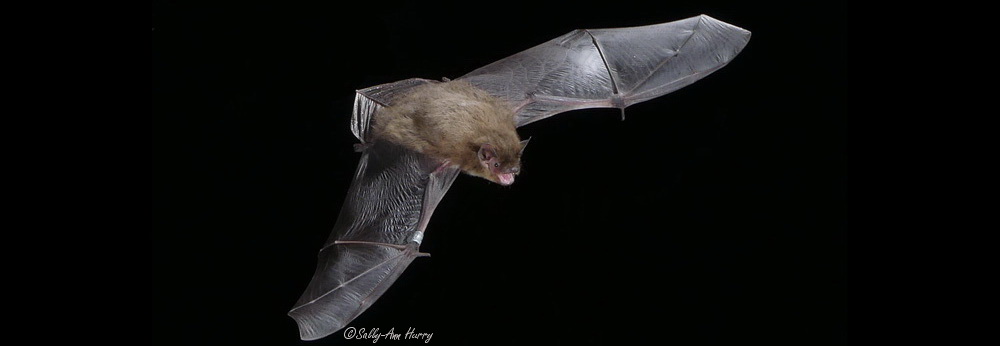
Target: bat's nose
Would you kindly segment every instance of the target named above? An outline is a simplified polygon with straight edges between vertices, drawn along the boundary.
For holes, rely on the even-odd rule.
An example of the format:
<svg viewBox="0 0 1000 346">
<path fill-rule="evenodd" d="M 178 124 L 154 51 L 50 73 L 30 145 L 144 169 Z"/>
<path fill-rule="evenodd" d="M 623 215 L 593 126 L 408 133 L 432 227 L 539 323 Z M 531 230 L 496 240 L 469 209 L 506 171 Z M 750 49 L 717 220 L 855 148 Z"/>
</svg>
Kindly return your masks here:
<svg viewBox="0 0 1000 346">
<path fill-rule="evenodd" d="M 520 168 L 516 166 L 514 167 L 510 167 L 512 168 L 508 169 L 508 173 L 516 174 L 519 173 Z"/>
</svg>

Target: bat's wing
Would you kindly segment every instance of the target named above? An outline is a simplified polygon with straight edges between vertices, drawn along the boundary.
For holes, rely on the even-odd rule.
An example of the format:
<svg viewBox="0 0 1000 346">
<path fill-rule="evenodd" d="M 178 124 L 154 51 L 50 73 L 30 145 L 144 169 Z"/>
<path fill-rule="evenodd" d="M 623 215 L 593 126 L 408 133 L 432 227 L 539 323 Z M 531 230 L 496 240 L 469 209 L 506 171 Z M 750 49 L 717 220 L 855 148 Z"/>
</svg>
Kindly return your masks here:
<svg viewBox="0 0 1000 346">
<path fill-rule="evenodd" d="M 430 80 L 418 78 L 413 78 L 390 83 L 383 84 L 359 90 L 357 90 L 354 107 L 351 120 L 351 128 L 354 135 L 364 143 L 369 140 L 367 131 L 370 129 L 370 123 L 376 112 L 392 103 L 392 100 L 398 96 L 406 94 L 407 91 L 416 86 L 436 82 Z"/>
<path fill-rule="evenodd" d="M 415 258 L 422 255 L 418 250 L 426 226 L 436 206 L 459 173 L 458 168 L 441 168 L 441 162 L 386 141 L 363 144 L 364 149 L 345 202 L 330 237 L 318 255 L 318 264 L 312 280 L 289 314 L 298 323 L 301 339 L 306 340 L 318 339 L 340 330 L 377 300 Z M 370 117 L 390 103 L 393 97 L 413 86 L 429 82 L 425 80 L 411 79 L 358 91 L 352 125 L 355 134 L 365 143 Z"/>
<path fill-rule="evenodd" d="M 651 99 L 679 89 L 696 81 L 724 66 L 738 54 L 749 41 L 751 32 L 704 15 L 677 21 L 640 27 L 605 29 L 577 30 L 473 71 L 459 78 L 509 102 L 515 110 L 515 122 L 520 126 L 566 111 L 585 108 L 620 108 Z"/>
<path fill-rule="evenodd" d="M 371 118 L 411 87 L 431 82 L 420 79 L 410 79 L 358 91 L 351 123 L 353 132 L 362 142 L 363 153 L 345 203 L 330 238 L 320 251 L 316 272 L 305 292 L 289 313 L 298 323 L 302 340 L 314 340 L 336 332 L 365 310 L 384 292 L 419 253 L 418 248 L 431 214 L 458 174 L 458 168 L 442 168 L 440 162 L 385 141 L 368 143 Z M 460 78 L 509 102 L 515 110 L 516 125 L 520 126 L 568 110 L 597 107 L 624 107 L 666 94 L 694 82 L 728 63 L 747 43 L 751 34 L 747 31 L 703 15 L 674 22 L 635 28 L 578 30 L 476 70 Z"/>
</svg>

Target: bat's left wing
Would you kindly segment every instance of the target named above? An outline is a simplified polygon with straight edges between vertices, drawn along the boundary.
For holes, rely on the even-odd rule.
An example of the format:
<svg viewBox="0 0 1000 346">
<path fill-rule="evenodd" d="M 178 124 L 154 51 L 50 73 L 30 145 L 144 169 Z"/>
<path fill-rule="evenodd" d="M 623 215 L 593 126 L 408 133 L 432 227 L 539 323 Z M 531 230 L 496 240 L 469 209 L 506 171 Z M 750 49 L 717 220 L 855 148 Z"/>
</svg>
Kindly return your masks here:
<svg viewBox="0 0 1000 346">
<path fill-rule="evenodd" d="M 577 30 L 473 71 L 459 78 L 472 84 L 508 102 L 514 110 L 516 126 L 521 126 L 569 110 L 588 108 L 621 108 L 661 96 L 693 83 L 724 66 L 740 52 L 750 39 L 751 32 L 705 15 L 701 15 L 668 23 L 626 28 Z"/>
<path fill-rule="evenodd" d="M 422 255 L 418 249 L 426 226 L 435 208 L 459 173 L 457 168 L 443 167 L 439 161 L 386 141 L 368 142 L 367 133 L 371 117 L 391 102 L 392 98 L 413 86 L 431 82 L 426 80 L 410 79 L 358 91 L 351 128 L 361 141 L 362 155 L 342 209 L 332 232 L 324 247 L 319 251 L 316 271 L 305 291 L 288 314 L 297 322 L 302 340 L 314 340 L 333 333 L 342 328 L 364 311 L 383 294 L 413 260 Z"/>
</svg>

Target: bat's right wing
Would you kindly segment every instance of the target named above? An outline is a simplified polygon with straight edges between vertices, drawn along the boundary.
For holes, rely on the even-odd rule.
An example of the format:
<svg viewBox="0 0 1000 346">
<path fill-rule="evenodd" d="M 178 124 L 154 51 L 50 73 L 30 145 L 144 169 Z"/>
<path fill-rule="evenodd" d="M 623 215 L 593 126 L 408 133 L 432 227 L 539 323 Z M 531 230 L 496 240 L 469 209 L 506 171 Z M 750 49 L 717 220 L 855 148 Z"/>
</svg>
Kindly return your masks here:
<svg viewBox="0 0 1000 346">
<path fill-rule="evenodd" d="M 625 28 L 577 30 L 473 71 L 459 78 L 509 102 L 514 110 L 516 126 L 521 126 L 569 110 L 588 108 L 624 108 L 677 90 L 698 80 L 724 66 L 738 54 L 749 41 L 751 32 L 704 15 L 676 21 L 648 26 Z"/>
</svg>

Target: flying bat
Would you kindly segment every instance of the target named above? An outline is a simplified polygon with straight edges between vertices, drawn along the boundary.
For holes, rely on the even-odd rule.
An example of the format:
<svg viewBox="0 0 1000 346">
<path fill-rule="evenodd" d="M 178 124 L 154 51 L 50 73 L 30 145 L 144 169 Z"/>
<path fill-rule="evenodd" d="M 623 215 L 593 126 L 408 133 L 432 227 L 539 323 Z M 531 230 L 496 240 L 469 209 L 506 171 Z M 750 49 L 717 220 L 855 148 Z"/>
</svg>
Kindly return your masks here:
<svg viewBox="0 0 1000 346">
<path fill-rule="evenodd" d="M 624 108 L 683 88 L 724 66 L 736 56 L 749 41 L 751 32 L 704 15 L 666 23 L 628 28 L 576 30 L 473 71 L 453 80 L 436 81 L 414 78 L 357 90 L 351 122 L 352 133 L 362 142 L 355 147 L 362 154 L 345 202 L 329 238 L 319 252 L 316 271 L 304 293 L 287 314 L 297 322 L 302 340 L 316 340 L 339 331 L 374 303 L 415 258 L 428 255 L 418 250 L 427 224 L 437 205 L 461 171 L 503 185 L 512 185 L 520 171 L 520 158 L 528 142 L 520 140 L 515 128 L 567 111 L 588 108 Z"/>
</svg>

